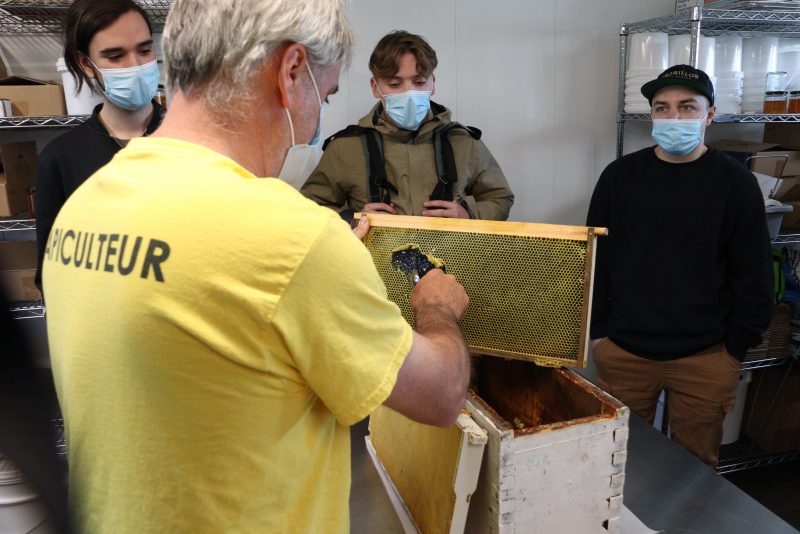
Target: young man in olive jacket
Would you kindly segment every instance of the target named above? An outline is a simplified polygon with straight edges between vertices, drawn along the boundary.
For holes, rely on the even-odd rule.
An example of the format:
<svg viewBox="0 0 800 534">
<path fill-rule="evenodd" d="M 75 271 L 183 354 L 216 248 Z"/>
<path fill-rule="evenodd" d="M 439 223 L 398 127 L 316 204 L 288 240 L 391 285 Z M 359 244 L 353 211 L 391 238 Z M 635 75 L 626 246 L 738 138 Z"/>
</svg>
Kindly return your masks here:
<svg viewBox="0 0 800 534">
<path fill-rule="evenodd" d="M 423 37 L 402 31 L 393 31 L 382 38 L 371 55 L 369 65 L 373 77 L 370 81 L 373 94 L 379 101 L 359 123 L 336 134 L 327 141 L 321 161 L 301 189 L 302 193 L 319 204 L 341 211 L 343 217 L 349 219 L 354 211 L 439 217 L 507 220 L 514 197 L 500 167 L 480 138 L 480 131 L 451 121 L 451 110 L 429 100 L 435 89 L 436 53 Z"/>
<path fill-rule="evenodd" d="M 723 152 L 704 144 L 704 133 L 715 114 L 713 86 L 705 72 L 686 65 L 673 66 L 640 89 L 650 102 L 653 125 L 652 135 L 657 145 L 626 155 L 608 165 L 599 179 L 590 204 L 587 225 L 607 227 L 610 234 L 598 244 L 591 329 L 599 385 L 652 423 L 660 391 L 667 390 L 671 437 L 713 468 L 717 465 L 724 416 L 733 409 L 742 361 L 748 348 L 760 343 L 761 333 L 768 327 L 772 310 L 772 279 L 769 241 L 761 192 L 751 171 Z"/>
</svg>

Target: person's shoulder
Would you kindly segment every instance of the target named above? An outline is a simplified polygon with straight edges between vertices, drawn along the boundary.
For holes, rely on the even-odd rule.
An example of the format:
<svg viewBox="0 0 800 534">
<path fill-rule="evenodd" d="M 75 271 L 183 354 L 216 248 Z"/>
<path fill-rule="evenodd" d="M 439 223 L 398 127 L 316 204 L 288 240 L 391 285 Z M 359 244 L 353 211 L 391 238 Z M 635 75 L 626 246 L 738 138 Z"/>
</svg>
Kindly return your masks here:
<svg viewBox="0 0 800 534">
<path fill-rule="evenodd" d="M 370 133 L 374 128 L 365 125 L 360 122 L 357 124 L 352 124 L 342 129 L 328 137 L 323 144 L 323 150 L 326 152 L 333 146 L 336 150 L 349 149 L 362 146 L 362 136 Z"/>
<path fill-rule="evenodd" d="M 713 163 L 718 167 L 721 167 L 726 172 L 738 177 L 749 179 L 753 177 L 751 171 L 741 162 L 729 154 L 713 146 L 708 146 L 708 154 L 712 159 Z"/>
<path fill-rule="evenodd" d="M 604 174 L 616 174 L 632 167 L 637 167 L 647 163 L 655 157 L 653 153 L 653 147 L 647 147 L 637 151 L 624 155 L 612 161 L 605 167 Z"/>
<path fill-rule="evenodd" d="M 711 173 L 719 183 L 720 187 L 724 187 L 733 193 L 762 198 L 761 190 L 758 181 L 752 172 L 741 162 L 730 155 L 714 147 L 710 146 L 707 155 L 712 158 L 713 166 Z"/>
<path fill-rule="evenodd" d="M 448 131 L 450 136 L 453 137 L 465 138 L 476 142 L 480 142 L 483 135 L 482 130 L 474 126 L 465 125 L 459 122 L 453 121 Z"/>
<path fill-rule="evenodd" d="M 95 129 L 88 121 L 77 126 L 52 140 L 45 146 L 40 155 L 39 159 L 55 158 L 61 156 L 80 156 L 86 148 L 86 143 L 91 143 L 100 137 L 99 133 Z"/>
<path fill-rule="evenodd" d="M 95 138 L 99 135 L 88 121 L 73 128 L 69 131 L 60 135 L 48 143 L 42 150 L 42 154 L 52 153 L 61 151 L 85 148 L 77 146 L 92 138 Z"/>
</svg>

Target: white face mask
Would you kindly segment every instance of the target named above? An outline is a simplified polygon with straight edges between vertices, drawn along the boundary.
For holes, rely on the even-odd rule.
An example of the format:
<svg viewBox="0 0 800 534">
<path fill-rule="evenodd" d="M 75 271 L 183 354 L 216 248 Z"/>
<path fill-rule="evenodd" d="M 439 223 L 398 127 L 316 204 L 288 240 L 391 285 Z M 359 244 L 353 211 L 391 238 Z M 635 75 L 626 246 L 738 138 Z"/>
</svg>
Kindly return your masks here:
<svg viewBox="0 0 800 534">
<path fill-rule="evenodd" d="M 325 107 L 322 102 L 314 76 L 307 62 L 305 62 L 317 95 L 320 108 L 318 126 L 313 139 L 307 144 L 295 144 L 295 137 L 293 123 L 288 108 L 284 108 L 289 122 L 292 145 L 288 152 L 278 178 L 299 190 L 318 164 L 322 156 L 321 139 L 321 130 Z"/>
<path fill-rule="evenodd" d="M 319 163 L 323 154 L 323 151 L 320 145 L 301 144 L 292 146 L 287 155 L 282 168 L 279 174 L 278 178 L 299 190 Z"/>
</svg>

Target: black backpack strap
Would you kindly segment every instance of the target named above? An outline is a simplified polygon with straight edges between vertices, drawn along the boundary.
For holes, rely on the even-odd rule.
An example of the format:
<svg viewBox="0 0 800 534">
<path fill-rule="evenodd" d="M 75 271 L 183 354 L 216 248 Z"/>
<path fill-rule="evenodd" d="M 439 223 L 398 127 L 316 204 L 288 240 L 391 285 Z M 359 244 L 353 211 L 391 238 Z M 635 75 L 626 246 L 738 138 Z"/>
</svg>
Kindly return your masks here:
<svg viewBox="0 0 800 534">
<path fill-rule="evenodd" d="M 338 138 L 360 136 L 365 159 L 367 173 L 369 202 L 382 202 L 388 204 L 391 200 L 391 194 L 398 195 L 398 189 L 388 181 L 386 174 L 381 135 L 375 129 L 363 127 L 358 125 L 351 125 L 327 138 L 323 144 L 324 151 L 330 142 Z"/>
<path fill-rule="evenodd" d="M 482 133 L 478 128 L 464 126 L 458 123 L 448 123 L 435 129 L 433 133 L 434 150 L 437 172 L 439 180 L 430 196 L 430 200 L 440 200 L 453 201 L 453 189 L 458 180 L 457 169 L 453 149 L 450 140 L 450 132 L 454 129 L 463 129 L 476 140 L 480 139 Z"/>
<path fill-rule="evenodd" d="M 368 178 L 368 190 L 369 202 L 381 202 L 387 204 L 391 203 L 391 194 L 397 196 L 398 190 L 393 184 L 389 183 L 386 174 L 382 140 L 381 134 L 373 129 L 367 129 L 366 133 L 361 136 L 362 144 L 366 147 L 365 156 L 367 160 Z"/>
<path fill-rule="evenodd" d="M 362 134 L 370 130 L 367 128 L 365 128 L 358 125 L 349 125 L 344 129 L 337 132 L 332 135 L 325 140 L 322 146 L 323 151 L 326 149 L 330 142 L 337 138 L 357 136 Z"/>
</svg>

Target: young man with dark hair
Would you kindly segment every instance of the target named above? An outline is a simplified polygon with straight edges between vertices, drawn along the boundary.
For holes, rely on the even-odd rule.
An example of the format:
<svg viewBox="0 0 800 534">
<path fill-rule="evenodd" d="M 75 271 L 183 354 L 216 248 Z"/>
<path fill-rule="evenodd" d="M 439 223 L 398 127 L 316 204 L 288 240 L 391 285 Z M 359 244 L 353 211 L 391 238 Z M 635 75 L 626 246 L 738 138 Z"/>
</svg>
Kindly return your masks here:
<svg viewBox="0 0 800 534">
<path fill-rule="evenodd" d="M 609 228 L 609 234 L 598 245 L 591 328 L 599 385 L 652 424 L 660 391 L 667 390 L 671 437 L 713 468 L 717 465 L 724 415 L 732 410 L 737 389 L 741 362 L 748 348 L 760 343 L 761 333 L 769 324 L 772 307 L 770 249 L 762 196 L 753 174 L 728 155 L 704 144 L 704 133 L 715 114 L 713 86 L 705 72 L 686 65 L 676 65 L 641 87 L 651 105 L 652 135 L 657 145 L 624 156 L 608 165 L 598 181 L 588 210 L 587 225 Z"/>
<path fill-rule="evenodd" d="M 435 92 L 435 69 L 438 63 L 436 53 L 423 37 L 403 31 L 394 31 L 382 37 L 370 57 L 369 66 L 373 76 L 370 82 L 373 94 L 379 101 L 359 123 L 339 132 L 326 141 L 325 151 L 319 164 L 302 187 L 301 192 L 319 204 L 341 211 L 343 217 L 349 219 L 354 211 L 441 217 L 507 220 L 514 197 L 501 169 L 483 142 L 480 131 L 451 121 L 451 111 L 429 99 Z"/>
</svg>

